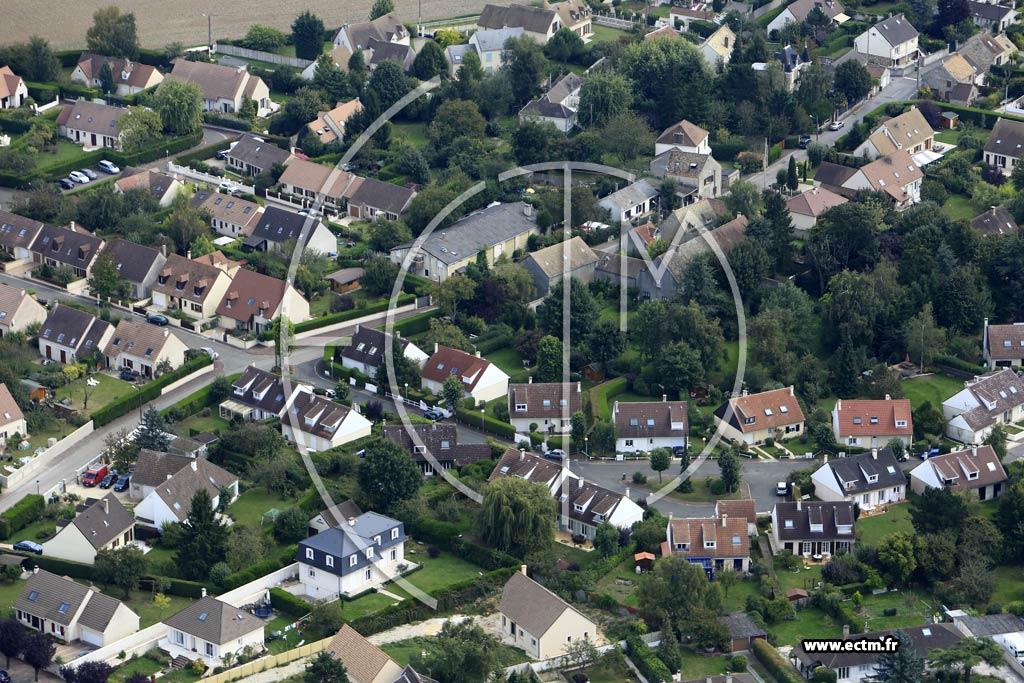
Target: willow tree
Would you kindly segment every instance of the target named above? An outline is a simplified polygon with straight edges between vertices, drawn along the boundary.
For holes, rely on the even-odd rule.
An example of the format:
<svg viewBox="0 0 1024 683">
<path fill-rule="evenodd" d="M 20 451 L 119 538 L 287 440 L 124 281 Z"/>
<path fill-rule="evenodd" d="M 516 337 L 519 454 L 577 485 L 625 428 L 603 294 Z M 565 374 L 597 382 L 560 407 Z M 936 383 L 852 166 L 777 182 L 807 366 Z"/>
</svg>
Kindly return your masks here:
<svg viewBox="0 0 1024 683">
<path fill-rule="evenodd" d="M 546 486 L 511 477 L 503 477 L 489 484 L 484 491 L 481 519 L 482 535 L 487 543 L 501 550 L 521 557 L 531 552 L 547 548 L 553 540 L 556 505 Z"/>
</svg>

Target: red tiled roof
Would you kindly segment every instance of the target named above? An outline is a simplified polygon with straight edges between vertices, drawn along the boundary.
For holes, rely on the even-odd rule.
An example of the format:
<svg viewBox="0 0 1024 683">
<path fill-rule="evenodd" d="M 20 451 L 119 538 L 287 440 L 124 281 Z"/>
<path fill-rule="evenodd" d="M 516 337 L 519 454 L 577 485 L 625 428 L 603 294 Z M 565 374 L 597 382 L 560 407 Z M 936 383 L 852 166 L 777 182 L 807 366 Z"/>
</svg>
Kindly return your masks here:
<svg viewBox="0 0 1024 683">
<path fill-rule="evenodd" d="M 470 354 L 460 350 L 438 345 L 434 353 L 424 364 L 421 371 L 421 376 L 426 379 L 442 383 L 450 376 L 457 375 L 462 379 L 466 392 L 472 392 L 484 372 L 492 364 L 487 360 Z"/>
<path fill-rule="evenodd" d="M 913 426 L 910 401 L 906 399 L 860 400 L 844 400 L 840 399 L 835 406 L 838 417 L 839 436 L 892 435 L 896 436 L 913 435 Z M 904 426 L 899 427 L 895 424 L 898 420 L 904 422 Z"/>
</svg>

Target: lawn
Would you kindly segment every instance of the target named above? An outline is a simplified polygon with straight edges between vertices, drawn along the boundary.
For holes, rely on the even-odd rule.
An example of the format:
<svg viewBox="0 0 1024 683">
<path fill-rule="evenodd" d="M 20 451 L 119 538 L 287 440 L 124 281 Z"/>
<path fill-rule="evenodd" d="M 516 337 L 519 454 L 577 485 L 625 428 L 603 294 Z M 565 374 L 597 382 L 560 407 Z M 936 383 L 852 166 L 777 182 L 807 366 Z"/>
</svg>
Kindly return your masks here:
<svg viewBox="0 0 1024 683">
<path fill-rule="evenodd" d="M 734 500 L 739 499 L 743 496 L 740 491 L 720 495 L 716 495 L 711 492 L 709 484 L 709 479 L 692 479 L 693 489 L 692 493 L 682 493 L 678 491 L 673 491 L 669 493 L 669 497 L 681 501 L 693 503 L 711 503 L 721 500 Z M 647 488 L 653 491 L 657 491 L 663 486 L 664 482 L 659 482 L 656 477 L 648 477 Z"/>
<path fill-rule="evenodd" d="M 27 526 L 21 530 L 12 534 L 10 541 L 15 542 L 26 540 L 41 542 L 45 539 L 51 538 L 56 532 L 56 524 L 54 520 L 40 520 Z"/>
<path fill-rule="evenodd" d="M 49 168 L 60 165 L 78 158 L 84 157 L 85 153 L 80 145 L 77 145 L 67 140 L 59 140 L 57 144 L 57 148 L 55 152 L 46 152 L 38 154 L 37 165 L 37 169 L 45 173 Z"/>
<path fill-rule="evenodd" d="M 379 611 L 396 603 L 395 599 L 378 593 L 370 593 L 355 600 L 342 602 L 342 610 L 344 617 L 347 621 L 352 621 L 359 618 Z"/>
<path fill-rule="evenodd" d="M 989 602 L 1005 605 L 1011 602 L 1024 600 L 1024 583 L 1020 579 L 1020 568 L 1015 566 L 999 566 L 993 570 L 996 578 L 995 589 Z"/>
<path fill-rule="evenodd" d="M 519 353 L 515 350 L 510 348 L 505 348 L 486 355 L 485 358 L 496 365 L 507 374 L 514 378 L 518 374 L 522 373 L 524 369 L 523 360 Z"/>
<path fill-rule="evenodd" d="M 586 675 L 590 683 L 638 683 L 638 680 L 624 662 L 619 665 L 598 665 L 583 669 L 580 672 Z"/>
<path fill-rule="evenodd" d="M 413 548 L 411 543 L 406 558 L 410 562 L 420 563 L 423 567 L 408 576 L 408 581 L 418 588 L 428 593 L 432 593 L 458 582 L 476 578 L 481 574 L 481 568 L 449 553 L 443 552 L 436 558 L 429 558 L 420 550 L 412 555 Z"/>
<path fill-rule="evenodd" d="M 147 677 L 161 670 L 162 667 L 155 661 L 146 657 L 135 657 L 118 666 L 112 673 L 109 679 L 110 683 L 121 683 L 130 676 L 137 673 Z"/>
<path fill-rule="evenodd" d="M 193 433 L 212 432 L 216 432 L 225 433 L 229 427 L 230 423 L 217 415 L 215 412 L 211 411 L 209 416 L 204 416 L 200 413 L 195 414 L 176 424 L 176 431 L 183 435 L 188 436 Z"/>
<path fill-rule="evenodd" d="M 140 616 L 140 628 L 145 628 L 177 613 L 193 602 L 187 598 L 176 596 L 166 595 L 170 602 L 168 607 L 161 609 L 154 604 L 152 595 L 148 592 L 142 591 L 133 591 L 125 604 Z M 111 592 L 112 596 L 121 599 L 121 594 L 119 590 Z"/>
<path fill-rule="evenodd" d="M 776 646 L 794 645 L 807 637 L 824 638 L 832 638 L 841 636 L 842 632 L 841 624 L 821 611 L 815 608 L 797 609 L 795 620 L 782 622 L 769 626 L 769 630 L 775 634 L 777 638 Z"/>
<path fill-rule="evenodd" d="M 926 402 L 930 402 L 934 408 L 941 409 L 942 402 L 963 389 L 963 382 L 948 376 L 936 373 L 930 375 L 903 380 L 901 384 L 905 398 L 910 399 L 913 410 L 917 409 Z"/>
<path fill-rule="evenodd" d="M 751 580 L 741 580 L 729 589 L 728 596 L 723 595 L 723 606 L 726 612 L 730 613 L 740 611 L 745 611 L 747 598 L 752 595 L 756 595 L 759 593 L 758 584 Z"/>
<path fill-rule="evenodd" d="M 820 565 L 812 565 L 797 571 L 786 570 L 776 567 L 776 575 L 783 592 L 796 588 L 808 590 L 814 588 L 821 579 L 821 569 Z"/>
<path fill-rule="evenodd" d="M 426 124 L 418 123 L 398 123 L 392 122 L 392 139 L 402 138 L 416 148 L 420 148 L 426 146 L 428 142 Z"/>
<path fill-rule="evenodd" d="M 18 579 L 10 582 L 0 582 L 0 609 L 6 614 L 13 605 L 15 601 L 20 595 L 25 585 L 22 580 Z"/>
<path fill-rule="evenodd" d="M 406 666 L 414 653 L 429 652 L 436 646 L 433 639 L 419 637 L 383 645 L 382 649 L 396 661 L 401 666 Z M 499 666 L 503 668 L 530 661 L 523 651 L 508 645 L 500 644 L 497 648 L 497 655 Z"/>
<path fill-rule="evenodd" d="M 682 664 L 680 669 L 683 680 L 691 680 L 704 679 L 709 676 L 715 676 L 725 673 L 727 660 L 725 656 L 719 655 L 704 656 L 689 649 L 681 648 Z"/>
<path fill-rule="evenodd" d="M 68 399 L 72 407 L 90 413 L 134 391 L 132 385 L 119 379 L 101 373 L 97 373 L 91 376 L 99 385 L 88 388 L 85 377 L 59 388 L 54 391 L 55 398 L 58 402 Z M 86 409 L 83 404 L 86 390 L 88 391 L 88 405 L 91 409 Z"/>
<path fill-rule="evenodd" d="M 59 440 L 76 429 L 68 425 L 66 421 L 62 419 L 55 419 L 47 428 L 40 431 L 31 433 L 29 438 L 30 448 L 27 452 L 19 452 L 23 455 L 28 455 L 34 452 L 36 448 L 47 447 L 49 438 L 54 438 Z M 14 454 L 19 457 L 17 453 Z"/>
<path fill-rule="evenodd" d="M 603 576 L 595 586 L 595 593 L 609 595 L 625 606 L 638 607 L 636 588 L 636 584 L 639 578 L 633 570 L 634 563 L 632 559 L 627 559 Z M 732 591 L 736 591 L 737 586 Z"/>
<path fill-rule="evenodd" d="M 913 528 L 910 517 L 910 504 L 901 504 L 899 505 L 890 505 L 886 513 L 881 514 L 857 520 L 856 525 L 857 540 L 865 545 L 877 547 L 882 540 L 894 533 L 899 532 L 913 533 Z"/>
<path fill-rule="evenodd" d="M 263 489 L 252 488 L 240 495 L 238 499 L 229 507 L 229 512 L 238 524 L 251 526 L 259 528 L 264 514 L 272 508 L 283 510 L 294 505 L 294 499 L 286 499 L 274 494 L 269 494 Z"/>
<path fill-rule="evenodd" d="M 606 42 L 616 42 L 623 38 L 628 38 L 631 33 L 610 27 L 601 26 L 594 24 L 591 44 Z"/>
<path fill-rule="evenodd" d="M 939 611 L 940 604 L 931 600 L 930 596 L 913 591 L 892 591 L 882 594 L 865 596 L 861 610 L 857 615 L 865 620 L 871 631 L 913 627 L 925 624 L 930 616 Z M 896 615 L 888 617 L 883 615 L 885 609 L 896 609 Z"/>
<path fill-rule="evenodd" d="M 956 220 L 962 219 L 966 220 L 970 220 L 979 213 L 971 203 L 970 199 L 964 196 L 958 195 L 950 195 L 943 206 L 943 209 L 951 219 Z"/>
</svg>

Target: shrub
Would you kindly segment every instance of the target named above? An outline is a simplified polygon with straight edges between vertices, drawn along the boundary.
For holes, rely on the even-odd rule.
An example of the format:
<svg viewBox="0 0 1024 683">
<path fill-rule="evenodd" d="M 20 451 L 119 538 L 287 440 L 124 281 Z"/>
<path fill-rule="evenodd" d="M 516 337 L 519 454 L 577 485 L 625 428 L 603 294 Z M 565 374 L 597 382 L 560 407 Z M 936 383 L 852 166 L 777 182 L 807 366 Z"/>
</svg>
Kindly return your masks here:
<svg viewBox="0 0 1024 683">
<path fill-rule="evenodd" d="M 719 496 L 726 494 L 726 485 L 724 481 L 720 479 L 711 480 L 709 489 L 712 495 Z"/>
<path fill-rule="evenodd" d="M 9 509 L 0 515 L 0 539 L 5 540 L 9 539 L 12 534 L 24 528 L 41 517 L 46 506 L 43 496 L 35 494 L 28 494 Z"/>
<path fill-rule="evenodd" d="M 793 668 L 773 646 L 761 639 L 755 639 L 752 646 L 752 652 L 758 660 L 779 683 L 801 683 L 801 679 Z"/>
<path fill-rule="evenodd" d="M 632 476 L 633 483 L 639 485 L 647 483 L 647 477 L 643 473 L 639 471 L 635 471 Z"/>
<path fill-rule="evenodd" d="M 440 554 L 440 548 L 435 545 L 430 545 L 427 550 L 428 557 L 433 558 L 431 559 L 437 558 Z"/>
<path fill-rule="evenodd" d="M 324 316 L 295 324 L 294 329 L 295 334 L 317 329 L 337 323 L 388 310 L 391 305 L 391 300 L 386 300 L 362 308 Z M 401 294 L 395 302 L 396 307 L 414 303 L 416 296 L 411 294 Z M 405 330 L 401 331 L 406 334 Z"/>
<path fill-rule="evenodd" d="M 506 439 L 512 439 L 515 435 L 515 427 L 508 423 L 503 422 L 489 415 L 481 414 L 478 410 L 465 408 L 460 406 L 455 409 L 455 416 L 457 420 L 465 424 L 479 428 L 483 426 L 484 430 Z"/>
<path fill-rule="evenodd" d="M 741 672 L 746 670 L 749 662 L 745 656 L 738 654 L 729 658 L 729 670 L 733 672 Z"/>
<path fill-rule="evenodd" d="M 278 587 L 274 587 L 270 589 L 270 596 L 271 606 L 284 614 L 298 618 L 303 617 L 312 611 L 312 606 L 305 601 Z"/>
<path fill-rule="evenodd" d="M 666 683 L 672 680 L 672 673 L 665 664 L 638 635 L 634 634 L 626 637 L 627 653 L 645 679 L 652 683 Z"/>
</svg>

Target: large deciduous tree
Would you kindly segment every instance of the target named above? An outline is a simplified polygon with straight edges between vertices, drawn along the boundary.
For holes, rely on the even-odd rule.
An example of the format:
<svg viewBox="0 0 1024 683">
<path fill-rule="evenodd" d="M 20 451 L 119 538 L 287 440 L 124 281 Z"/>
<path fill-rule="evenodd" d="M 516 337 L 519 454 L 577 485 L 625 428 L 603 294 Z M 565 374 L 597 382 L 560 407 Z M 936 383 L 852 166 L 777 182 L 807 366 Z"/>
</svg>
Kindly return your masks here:
<svg viewBox="0 0 1024 683">
<path fill-rule="evenodd" d="M 637 595 L 640 607 L 648 614 L 662 614 L 673 624 L 685 631 L 687 625 L 710 614 L 718 615 L 721 605 L 721 596 L 717 586 L 711 584 L 702 568 L 677 555 L 672 555 L 655 563 L 653 570 L 642 577 L 637 588 Z"/>
<path fill-rule="evenodd" d="M 402 501 L 412 497 L 422 484 L 422 475 L 418 467 L 404 450 L 397 443 L 379 438 L 366 447 L 365 455 L 357 471 L 357 481 L 364 498 L 372 509 L 389 510 Z"/>
<path fill-rule="evenodd" d="M 53 660 L 56 650 L 55 644 L 46 634 L 39 632 L 32 632 L 25 637 L 21 649 L 21 657 L 35 672 L 35 681 L 38 681 L 40 671 L 48 667 Z"/>
<path fill-rule="evenodd" d="M 570 278 L 569 332 L 572 343 L 582 343 L 587 337 L 598 318 L 598 306 L 587 285 L 576 278 Z M 537 325 L 564 342 L 571 341 L 563 338 L 563 301 L 564 287 L 563 280 L 559 279 L 551 288 L 548 295 L 537 308 Z"/>
<path fill-rule="evenodd" d="M 301 59 L 316 60 L 323 51 L 325 31 L 323 21 L 316 15 L 307 10 L 299 15 L 293 22 L 291 27 L 293 42 L 295 46 L 296 56 Z"/>
<path fill-rule="evenodd" d="M 502 477 L 488 484 L 484 490 L 481 517 L 481 532 L 485 542 L 503 551 L 522 557 L 531 552 L 545 549 L 550 546 L 554 535 L 554 525 L 556 505 L 546 486 L 511 477 Z"/>
<path fill-rule="evenodd" d="M 128 112 L 119 119 L 117 123 L 123 150 L 128 153 L 139 151 L 161 139 L 164 127 L 163 119 L 157 111 L 143 107 L 130 107 Z"/>
<path fill-rule="evenodd" d="M 126 58 L 134 60 L 138 58 L 139 48 L 135 15 L 131 13 L 122 13 L 118 6 L 109 6 L 96 10 L 93 15 L 93 25 L 87 30 L 86 37 L 87 48 L 91 52 L 113 57 Z"/>
<path fill-rule="evenodd" d="M 446 683 L 476 683 L 480 681 L 493 680 L 493 676 L 500 668 L 498 653 L 499 642 L 471 618 L 458 622 L 447 620 L 437 635 L 432 638 L 425 656 L 415 654 L 410 663 L 420 671 L 429 671 L 431 676 Z"/>
<path fill-rule="evenodd" d="M 308 661 L 302 679 L 304 683 L 349 683 L 350 679 L 343 663 L 330 653 L 323 651 Z"/>
<path fill-rule="evenodd" d="M 97 553 L 94 569 L 94 579 L 120 589 L 123 598 L 127 599 L 132 591 L 138 588 L 140 578 L 146 573 L 147 567 L 144 555 L 138 547 L 131 545 L 113 549 L 102 550 Z"/>
<path fill-rule="evenodd" d="M 167 80 L 160 85 L 153 100 L 153 109 L 159 113 L 165 131 L 174 135 L 187 135 L 199 130 L 202 124 L 203 105 L 202 92 L 196 83 L 174 80 Z"/>
<path fill-rule="evenodd" d="M 544 77 L 547 68 L 547 64 L 542 49 L 537 42 L 526 36 L 511 38 L 505 43 L 503 59 L 503 70 L 509 78 L 512 94 L 516 103 L 522 104 L 533 98 L 540 92 L 541 81 Z"/>
</svg>

